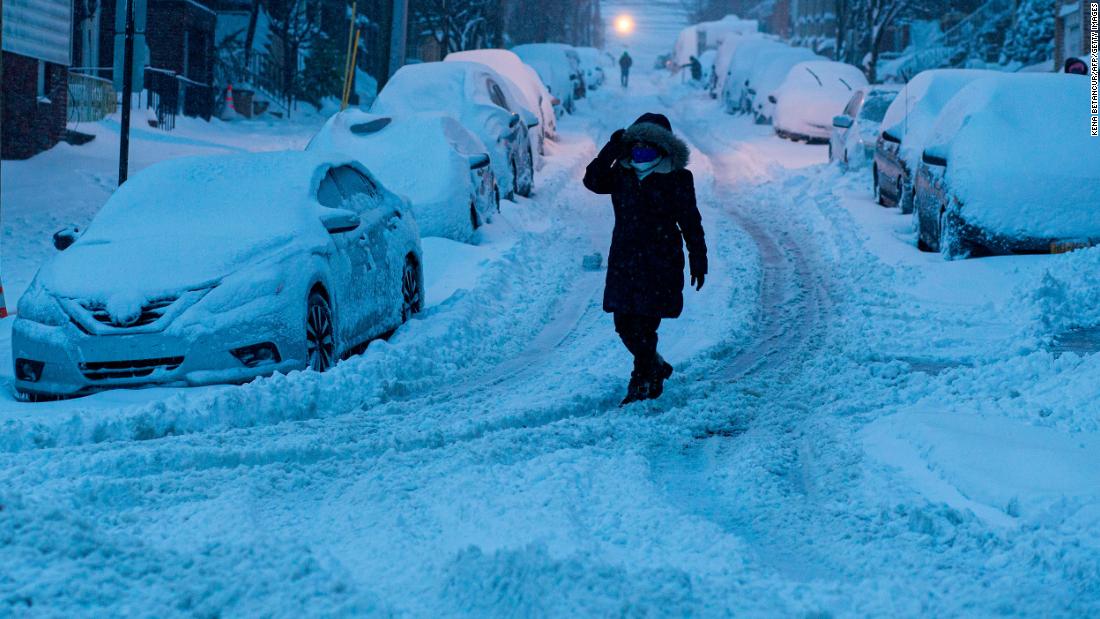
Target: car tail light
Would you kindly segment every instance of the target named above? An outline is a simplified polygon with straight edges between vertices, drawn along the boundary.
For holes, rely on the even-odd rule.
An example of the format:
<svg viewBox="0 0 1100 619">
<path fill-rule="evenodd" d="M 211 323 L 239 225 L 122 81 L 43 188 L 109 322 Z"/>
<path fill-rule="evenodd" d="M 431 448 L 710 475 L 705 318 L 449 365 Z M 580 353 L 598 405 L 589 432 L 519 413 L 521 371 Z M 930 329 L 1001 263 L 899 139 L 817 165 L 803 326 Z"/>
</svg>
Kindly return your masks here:
<svg viewBox="0 0 1100 619">
<path fill-rule="evenodd" d="M 257 344 L 238 348 L 230 351 L 242 364 L 248 367 L 256 367 L 264 365 L 278 363 L 282 360 L 275 343 L 267 342 Z"/>
<path fill-rule="evenodd" d="M 35 383 L 41 379 L 44 366 L 44 362 L 25 359 L 17 359 L 15 362 L 15 368 L 16 378 L 21 381 Z"/>
</svg>

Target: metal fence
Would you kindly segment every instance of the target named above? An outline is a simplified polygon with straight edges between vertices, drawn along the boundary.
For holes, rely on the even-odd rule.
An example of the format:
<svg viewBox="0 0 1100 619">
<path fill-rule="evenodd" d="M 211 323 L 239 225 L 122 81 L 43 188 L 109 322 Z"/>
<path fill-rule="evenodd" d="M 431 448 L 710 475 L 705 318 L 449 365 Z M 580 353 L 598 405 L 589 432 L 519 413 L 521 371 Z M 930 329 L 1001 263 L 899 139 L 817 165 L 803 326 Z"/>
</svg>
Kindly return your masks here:
<svg viewBox="0 0 1100 619">
<path fill-rule="evenodd" d="M 214 105 L 214 92 L 211 86 L 190 79 L 173 71 L 146 66 L 145 73 L 146 106 L 156 114 L 158 128 L 171 131 L 175 126 L 176 116 L 180 114 L 191 117 L 198 117 L 208 121 L 211 117 Z"/>
<path fill-rule="evenodd" d="M 67 117 L 69 122 L 92 122 L 100 120 L 116 111 L 117 107 L 117 97 L 114 89 L 111 80 L 95 77 L 81 73 L 70 71 L 68 77 Z"/>
</svg>

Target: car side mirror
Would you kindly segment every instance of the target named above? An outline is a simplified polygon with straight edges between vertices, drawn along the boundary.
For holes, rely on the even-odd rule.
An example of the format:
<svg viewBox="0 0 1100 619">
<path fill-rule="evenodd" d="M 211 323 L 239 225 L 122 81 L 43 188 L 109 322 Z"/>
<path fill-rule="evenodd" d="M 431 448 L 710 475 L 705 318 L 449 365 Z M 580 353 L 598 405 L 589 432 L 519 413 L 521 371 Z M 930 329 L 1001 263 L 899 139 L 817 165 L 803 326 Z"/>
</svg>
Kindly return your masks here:
<svg viewBox="0 0 1100 619">
<path fill-rule="evenodd" d="M 468 156 L 469 165 L 471 170 L 483 168 L 488 166 L 490 162 L 490 158 L 488 154 L 484 153 L 476 153 Z"/>
<path fill-rule="evenodd" d="M 83 232 L 77 227 L 71 225 L 54 233 L 53 238 L 53 243 L 56 250 L 63 251 L 75 243 Z"/>
<path fill-rule="evenodd" d="M 947 167 L 947 159 L 942 155 L 925 150 L 922 154 L 922 161 L 926 164 L 932 166 L 943 167 Z"/>
<path fill-rule="evenodd" d="M 326 208 L 320 216 L 321 223 L 330 234 L 338 234 L 352 231 L 358 228 L 361 222 L 359 215 L 352 211 L 343 209 Z"/>
<path fill-rule="evenodd" d="M 528 128 L 533 128 L 539 126 L 539 120 L 537 116 L 529 110 L 525 108 L 521 108 L 520 113 L 524 122 Z"/>
<path fill-rule="evenodd" d="M 845 129 L 851 128 L 853 124 L 853 120 L 850 116 L 844 115 L 839 115 L 834 117 L 832 123 L 834 127 Z"/>
</svg>

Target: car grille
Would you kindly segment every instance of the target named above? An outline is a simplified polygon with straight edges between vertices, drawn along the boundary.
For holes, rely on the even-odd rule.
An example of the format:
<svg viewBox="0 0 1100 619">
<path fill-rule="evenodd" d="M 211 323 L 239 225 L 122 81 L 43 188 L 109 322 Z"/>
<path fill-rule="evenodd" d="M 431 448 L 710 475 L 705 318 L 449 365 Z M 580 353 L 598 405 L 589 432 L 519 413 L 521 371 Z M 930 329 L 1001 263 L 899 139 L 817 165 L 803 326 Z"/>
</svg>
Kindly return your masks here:
<svg viewBox="0 0 1100 619">
<path fill-rule="evenodd" d="M 79 303 L 91 316 L 98 323 L 119 328 L 129 328 L 145 326 L 151 324 L 161 318 L 170 306 L 177 301 L 179 297 L 165 297 L 153 300 L 143 305 L 140 315 L 133 323 L 125 325 L 118 325 L 114 323 L 104 304 L 98 302 L 82 301 Z"/>
<path fill-rule="evenodd" d="M 84 362 L 79 364 L 80 369 L 86 379 L 95 381 L 140 378 L 148 377 L 157 371 L 169 372 L 178 368 L 185 361 L 183 356 L 137 360 L 94 362 Z"/>
</svg>

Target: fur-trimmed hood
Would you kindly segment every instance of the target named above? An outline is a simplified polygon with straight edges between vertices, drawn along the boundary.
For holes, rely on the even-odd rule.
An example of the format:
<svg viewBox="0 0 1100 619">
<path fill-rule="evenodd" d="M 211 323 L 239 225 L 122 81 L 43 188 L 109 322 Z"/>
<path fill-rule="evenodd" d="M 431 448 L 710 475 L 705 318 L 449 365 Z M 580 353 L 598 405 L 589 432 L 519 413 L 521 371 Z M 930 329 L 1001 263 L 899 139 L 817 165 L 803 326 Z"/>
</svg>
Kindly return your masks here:
<svg viewBox="0 0 1100 619">
<path fill-rule="evenodd" d="M 653 171 L 657 173 L 666 173 L 685 168 L 688 164 L 690 153 L 688 146 L 669 129 L 653 122 L 637 122 L 626 129 L 622 139 L 628 144 L 641 141 L 653 144 L 668 154 L 661 163 Z M 625 160 L 621 163 L 625 166 L 630 166 L 629 160 Z"/>
</svg>

